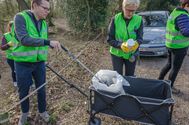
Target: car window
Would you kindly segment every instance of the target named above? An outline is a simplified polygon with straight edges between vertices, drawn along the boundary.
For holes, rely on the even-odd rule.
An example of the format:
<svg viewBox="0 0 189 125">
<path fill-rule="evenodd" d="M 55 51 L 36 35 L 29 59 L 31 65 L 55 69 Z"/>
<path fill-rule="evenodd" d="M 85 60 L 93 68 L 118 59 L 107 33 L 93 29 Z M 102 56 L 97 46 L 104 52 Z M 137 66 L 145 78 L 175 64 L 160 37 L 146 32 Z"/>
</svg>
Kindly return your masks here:
<svg viewBox="0 0 189 125">
<path fill-rule="evenodd" d="M 158 14 L 154 14 L 152 15 L 141 15 L 143 18 L 144 27 L 165 27 L 166 25 L 167 19 L 166 15 Z"/>
</svg>

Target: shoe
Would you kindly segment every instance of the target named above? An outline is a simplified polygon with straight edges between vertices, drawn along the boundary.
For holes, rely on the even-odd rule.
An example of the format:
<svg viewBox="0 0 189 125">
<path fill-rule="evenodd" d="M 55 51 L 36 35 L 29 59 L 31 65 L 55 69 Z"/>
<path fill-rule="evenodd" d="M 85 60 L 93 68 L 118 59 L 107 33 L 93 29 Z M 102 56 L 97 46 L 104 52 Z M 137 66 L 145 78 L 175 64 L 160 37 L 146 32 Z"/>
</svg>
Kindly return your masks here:
<svg viewBox="0 0 189 125">
<path fill-rule="evenodd" d="M 14 87 L 17 87 L 17 82 L 13 82 Z"/>
<path fill-rule="evenodd" d="M 172 93 L 175 94 L 179 94 L 180 92 L 180 90 L 175 88 L 176 87 L 172 87 Z"/>
<path fill-rule="evenodd" d="M 39 113 L 40 116 L 45 122 L 49 122 L 50 118 L 49 113 L 48 115 L 47 111 L 46 111 L 42 113 Z"/>
<path fill-rule="evenodd" d="M 29 113 L 22 113 L 19 120 L 18 125 L 25 125 L 27 122 L 27 118 Z"/>
</svg>

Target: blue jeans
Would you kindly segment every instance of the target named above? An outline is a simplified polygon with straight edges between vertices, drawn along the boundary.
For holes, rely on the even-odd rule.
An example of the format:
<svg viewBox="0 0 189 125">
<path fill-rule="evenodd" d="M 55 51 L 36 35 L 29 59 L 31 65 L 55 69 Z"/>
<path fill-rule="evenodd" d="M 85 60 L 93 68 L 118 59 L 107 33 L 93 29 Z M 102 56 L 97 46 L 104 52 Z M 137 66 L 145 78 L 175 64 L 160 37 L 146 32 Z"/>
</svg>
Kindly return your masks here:
<svg viewBox="0 0 189 125">
<path fill-rule="evenodd" d="M 16 82 L 16 75 L 15 71 L 14 60 L 8 59 L 7 58 L 7 63 L 8 63 L 11 69 L 12 78 L 13 82 Z"/>
<path fill-rule="evenodd" d="M 28 95 L 30 87 L 31 86 L 33 81 L 32 78 L 33 77 L 35 84 L 36 88 L 37 88 L 46 82 L 46 74 L 45 63 L 43 62 L 30 63 L 24 62 L 15 62 L 15 66 L 16 72 L 17 81 L 19 96 L 20 100 L 26 96 Z M 37 93 L 38 105 L 38 109 L 40 113 L 46 111 L 46 96 L 45 87 L 42 87 Z M 21 104 L 21 108 L 23 113 L 25 113 L 29 112 L 29 98 L 22 102 Z"/>
</svg>

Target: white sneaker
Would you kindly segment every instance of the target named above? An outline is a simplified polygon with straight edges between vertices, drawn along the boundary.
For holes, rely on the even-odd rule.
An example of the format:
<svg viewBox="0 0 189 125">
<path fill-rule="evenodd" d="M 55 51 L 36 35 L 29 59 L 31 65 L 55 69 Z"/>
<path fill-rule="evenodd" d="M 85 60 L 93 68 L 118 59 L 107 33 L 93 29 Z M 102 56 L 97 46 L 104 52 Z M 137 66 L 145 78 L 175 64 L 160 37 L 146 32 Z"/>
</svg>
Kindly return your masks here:
<svg viewBox="0 0 189 125">
<path fill-rule="evenodd" d="M 42 113 L 39 113 L 40 116 L 45 122 L 49 122 L 50 118 L 49 113 L 48 115 L 47 111 L 46 111 Z"/>
<path fill-rule="evenodd" d="M 17 87 L 17 82 L 13 82 L 14 87 Z"/>
<path fill-rule="evenodd" d="M 25 125 L 27 122 L 27 118 L 29 113 L 22 113 L 19 120 L 18 125 Z"/>
</svg>

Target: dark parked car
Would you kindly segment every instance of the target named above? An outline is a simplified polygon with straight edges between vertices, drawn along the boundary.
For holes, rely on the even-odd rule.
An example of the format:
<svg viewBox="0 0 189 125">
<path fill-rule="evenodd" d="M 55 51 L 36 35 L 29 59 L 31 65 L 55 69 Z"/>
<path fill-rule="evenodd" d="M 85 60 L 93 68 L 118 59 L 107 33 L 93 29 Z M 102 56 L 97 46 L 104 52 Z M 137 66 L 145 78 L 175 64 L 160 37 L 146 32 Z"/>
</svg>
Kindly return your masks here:
<svg viewBox="0 0 189 125">
<path fill-rule="evenodd" d="M 144 28 L 143 43 L 141 44 L 139 49 L 141 57 L 142 56 L 166 56 L 167 54 L 167 50 L 165 46 L 165 40 L 166 28 L 166 24 L 169 14 L 169 12 L 167 11 L 146 11 L 137 13 L 143 17 Z"/>
</svg>

